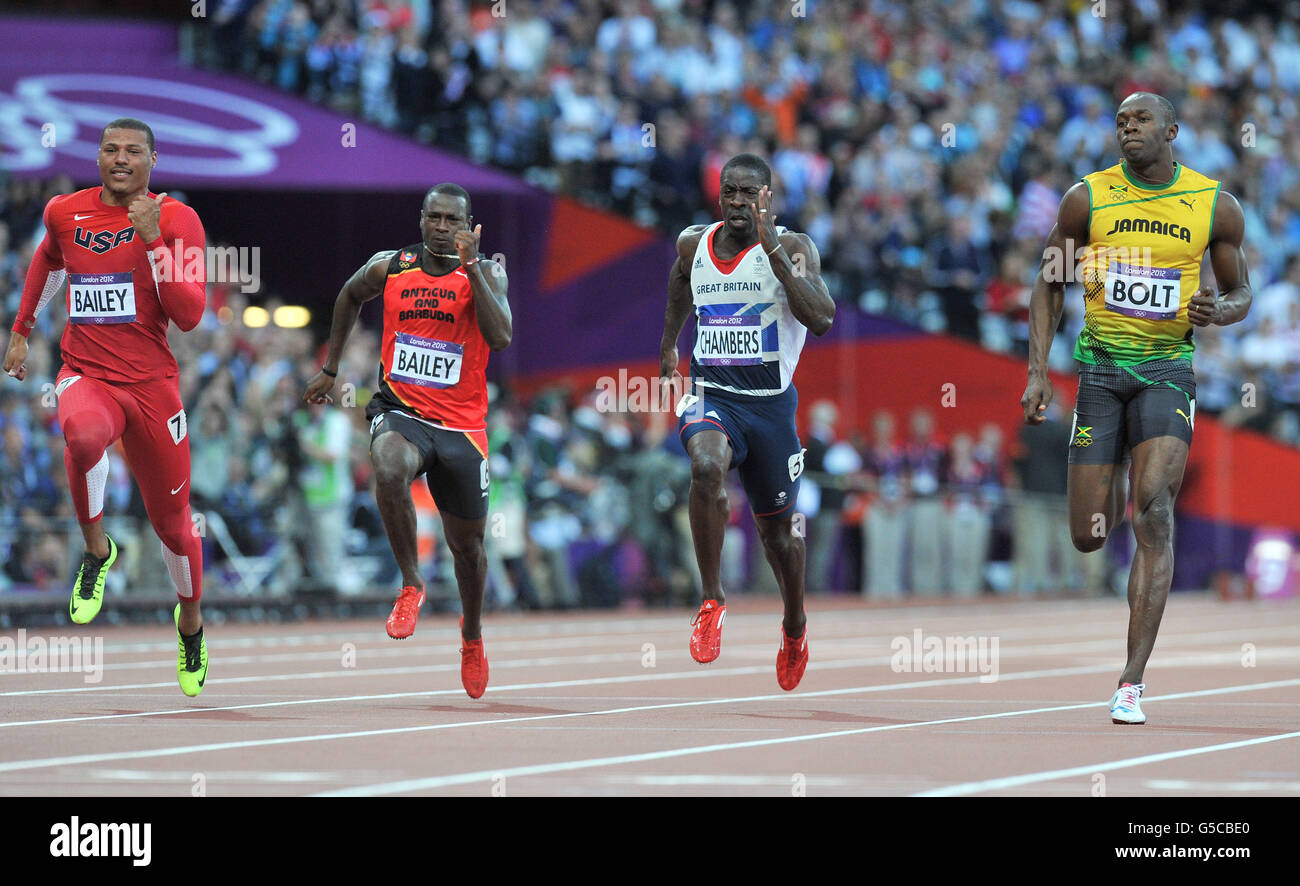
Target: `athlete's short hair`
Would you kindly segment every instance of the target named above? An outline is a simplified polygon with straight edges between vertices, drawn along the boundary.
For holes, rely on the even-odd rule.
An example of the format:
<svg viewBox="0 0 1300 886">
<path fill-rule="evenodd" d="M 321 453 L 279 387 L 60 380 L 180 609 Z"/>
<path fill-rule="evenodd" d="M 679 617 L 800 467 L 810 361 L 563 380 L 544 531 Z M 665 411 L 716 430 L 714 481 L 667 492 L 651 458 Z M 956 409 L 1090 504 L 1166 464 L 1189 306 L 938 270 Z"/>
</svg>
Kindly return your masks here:
<svg viewBox="0 0 1300 886">
<path fill-rule="evenodd" d="M 471 201 L 468 193 L 462 186 L 449 182 L 444 182 L 435 185 L 427 192 L 424 199 L 424 204 L 428 202 L 430 198 L 436 194 L 463 198 L 465 202 L 467 218 L 472 216 Z"/>
<path fill-rule="evenodd" d="M 1165 116 L 1165 125 L 1170 126 L 1176 124 L 1176 114 L 1174 106 L 1171 101 L 1162 95 L 1155 94 L 1154 97 L 1161 108 Z"/>
<path fill-rule="evenodd" d="M 772 182 L 772 176 L 770 167 L 762 158 L 755 154 L 746 152 L 738 154 L 729 159 L 723 167 L 720 173 L 720 180 L 725 177 L 728 171 L 734 168 L 746 169 L 758 173 L 762 180 L 764 185 L 770 187 Z"/>
<path fill-rule="evenodd" d="M 1148 92 L 1137 92 L 1129 96 L 1129 98 L 1140 97 L 1147 97 L 1152 99 L 1156 102 L 1165 118 L 1165 125 L 1169 126 L 1173 125 L 1177 122 L 1175 108 L 1171 101 L 1162 95 Z"/>
<path fill-rule="evenodd" d="M 123 129 L 143 132 L 146 136 L 150 152 L 155 151 L 155 139 L 154 134 L 149 126 L 138 118 L 120 117 L 109 122 L 101 131 L 99 141 L 101 145 L 108 130 L 113 129 Z"/>
</svg>

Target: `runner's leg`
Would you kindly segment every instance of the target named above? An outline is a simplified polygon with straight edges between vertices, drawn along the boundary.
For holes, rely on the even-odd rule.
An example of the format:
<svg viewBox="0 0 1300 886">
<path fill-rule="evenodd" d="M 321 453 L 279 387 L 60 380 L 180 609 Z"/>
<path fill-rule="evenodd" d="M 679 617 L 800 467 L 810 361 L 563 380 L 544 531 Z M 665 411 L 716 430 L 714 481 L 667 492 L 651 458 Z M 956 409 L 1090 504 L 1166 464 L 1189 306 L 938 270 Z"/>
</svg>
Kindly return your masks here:
<svg viewBox="0 0 1300 886">
<path fill-rule="evenodd" d="M 371 447 L 371 458 L 374 469 L 376 488 L 376 500 L 391 548 L 402 575 L 403 585 L 424 591 L 424 583 L 419 571 L 416 513 L 410 490 L 411 486 L 421 467 L 421 458 L 418 448 L 399 432 L 387 432 L 374 437 Z"/>
<path fill-rule="evenodd" d="M 181 606 L 179 629 L 186 636 L 195 634 L 202 625 L 200 602 L 202 591 L 202 541 L 192 519 L 189 501 L 191 464 L 187 422 L 176 378 L 132 386 L 132 407 L 128 409 L 126 430 L 123 436 L 123 446 L 127 461 L 139 488 L 151 523 L 161 542 L 162 554 Z"/>
<path fill-rule="evenodd" d="M 102 521 L 104 493 L 109 467 L 107 448 L 122 435 L 126 427 L 126 415 L 112 388 L 95 380 L 79 376 L 66 369 L 59 374 L 58 417 L 66 442 L 64 459 L 75 509 L 89 553 L 102 559 L 109 555 L 109 547 Z"/>
</svg>

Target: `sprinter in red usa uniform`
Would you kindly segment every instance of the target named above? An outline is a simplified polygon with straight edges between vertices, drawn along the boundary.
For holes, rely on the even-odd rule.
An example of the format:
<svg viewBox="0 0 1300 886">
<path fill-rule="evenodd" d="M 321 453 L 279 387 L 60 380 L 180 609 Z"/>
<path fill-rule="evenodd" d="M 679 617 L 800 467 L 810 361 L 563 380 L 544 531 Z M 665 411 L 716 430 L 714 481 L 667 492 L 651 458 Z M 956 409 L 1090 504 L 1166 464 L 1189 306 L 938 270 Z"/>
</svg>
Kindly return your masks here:
<svg viewBox="0 0 1300 886">
<path fill-rule="evenodd" d="M 482 697 L 489 678 L 479 623 L 486 578 L 486 558 L 483 546 L 489 484 L 486 428 L 487 396 L 485 371 L 490 351 L 505 349 L 513 334 L 504 267 L 478 254 L 481 225 L 471 228 L 470 197 L 458 184 L 442 183 L 427 192 L 421 213 L 422 244 L 376 254 L 346 282 L 335 303 L 326 365 L 308 384 L 304 400 L 316 403 L 328 401 L 345 344 L 363 303 L 382 295 L 384 315 L 378 392 L 368 404 L 377 502 L 404 584 L 385 627 L 395 640 L 410 637 L 426 595 L 418 567 L 416 517 L 409 487 L 423 473 L 437 507 L 453 557 L 462 605 L 462 684 L 472 698 Z"/>
<path fill-rule="evenodd" d="M 138 484 L 179 600 L 174 616 L 178 632 L 178 679 L 186 695 L 198 696 L 206 679 L 207 659 L 200 609 L 202 558 L 200 539 L 193 533 L 189 503 L 190 458 L 186 416 L 179 394 L 177 363 L 165 340 L 169 322 L 188 332 L 198 324 L 204 311 L 206 282 L 205 233 L 196 213 L 183 203 L 148 190 L 149 177 L 157 158 L 153 131 L 138 119 L 120 118 L 109 123 L 101 133 L 98 164 L 102 185 L 51 199 L 44 212 L 46 234 L 30 266 L 3 365 L 8 376 L 23 380 L 29 337 L 39 312 L 66 287 L 67 324 L 60 341 L 63 365 L 57 377 L 58 417 L 66 442 L 65 461 L 72 498 L 87 546 L 68 607 L 73 622 L 86 625 L 100 612 L 107 573 L 117 560 L 118 546 L 105 532 L 101 521 L 109 462 L 106 449 L 121 438 L 127 462 Z"/>
</svg>

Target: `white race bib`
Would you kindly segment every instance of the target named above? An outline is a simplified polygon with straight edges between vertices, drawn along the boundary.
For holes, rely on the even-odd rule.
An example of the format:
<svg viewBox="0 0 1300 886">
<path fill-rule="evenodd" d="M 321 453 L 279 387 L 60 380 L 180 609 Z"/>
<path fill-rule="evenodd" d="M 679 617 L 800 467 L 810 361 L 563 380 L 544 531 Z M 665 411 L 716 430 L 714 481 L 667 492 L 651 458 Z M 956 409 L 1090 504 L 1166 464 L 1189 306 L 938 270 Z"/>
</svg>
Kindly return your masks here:
<svg viewBox="0 0 1300 886">
<path fill-rule="evenodd" d="M 75 324 L 114 324 L 134 322 L 136 318 L 136 307 L 132 272 L 99 274 L 68 274 L 69 288 L 69 320 Z"/>
<path fill-rule="evenodd" d="M 396 332 L 392 365 L 389 374 L 391 378 L 403 382 L 428 387 L 447 388 L 459 382 L 463 357 L 463 347 L 454 343 Z"/>
<path fill-rule="evenodd" d="M 1155 320 L 1167 320 L 1177 318 L 1181 299 L 1181 270 L 1131 265 L 1112 261 L 1107 268 L 1105 291 L 1105 305 L 1108 310 L 1127 316 Z"/>
<path fill-rule="evenodd" d="M 726 366 L 760 365 L 764 362 L 761 335 L 761 317 L 757 315 L 712 315 L 706 314 L 699 317 L 696 351 L 698 361 L 703 365 Z"/>
</svg>

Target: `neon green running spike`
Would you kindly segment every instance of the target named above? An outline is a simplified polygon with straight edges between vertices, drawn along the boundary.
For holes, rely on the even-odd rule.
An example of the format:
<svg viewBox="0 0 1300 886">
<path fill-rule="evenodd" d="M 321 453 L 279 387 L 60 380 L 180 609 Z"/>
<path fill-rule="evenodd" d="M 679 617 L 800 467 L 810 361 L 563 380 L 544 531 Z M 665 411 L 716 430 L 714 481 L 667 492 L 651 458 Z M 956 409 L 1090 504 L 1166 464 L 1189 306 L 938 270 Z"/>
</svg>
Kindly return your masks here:
<svg viewBox="0 0 1300 886">
<path fill-rule="evenodd" d="M 178 680 L 184 694 L 191 697 L 198 696 L 202 691 L 206 678 L 208 667 L 208 654 L 202 626 L 196 635 L 186 638 L 181 635 L 179 627 L 180 605 L 178 602 L 174 611 L 174 620 L 177 626 L 178 642 L 178 653 L 177 670 Z"/>
<path fill-rule="evenodd" d="M 110 537 L 106 536 L 109 546 L 109 556 L 102 561 L 87 552 L 84 557 L 75 581 L 69 607 L 71 620 L 77 624 L 89 624 L 98 614 L 102 606 L 108 570 L 115 562 L 118 556 L 118 547 Z"/>
</svg>

